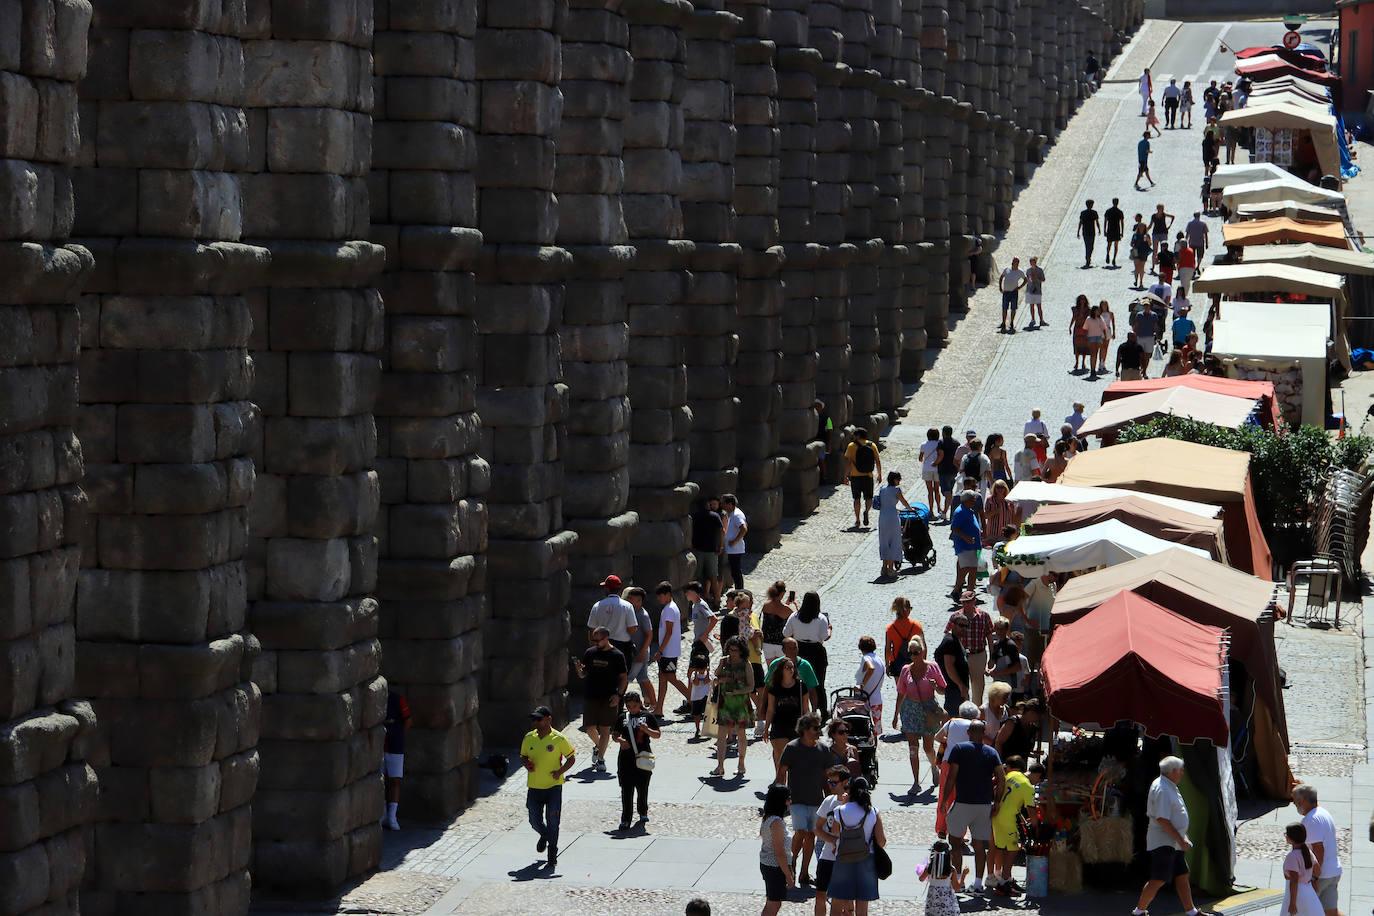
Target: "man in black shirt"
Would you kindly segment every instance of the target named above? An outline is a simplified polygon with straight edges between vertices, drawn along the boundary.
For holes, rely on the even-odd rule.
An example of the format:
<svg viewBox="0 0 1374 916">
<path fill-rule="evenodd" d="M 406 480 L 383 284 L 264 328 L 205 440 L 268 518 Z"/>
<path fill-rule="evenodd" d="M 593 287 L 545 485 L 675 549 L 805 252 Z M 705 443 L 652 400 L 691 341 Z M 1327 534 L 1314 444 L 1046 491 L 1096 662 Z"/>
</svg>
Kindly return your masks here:
<svg viewBox="0 0 1374 916">
<path fill-rule="evenodd" d="M 956 454 L 960 446 L 952 436 L 953 428 L 947 425 L 942 428 L 942 437 L 939 442 L 941 457 L 936 467 L 941 491 L 945 498 L 945 508 L 944 519 L 948 520 L 953 509 L 951 505 L 958 473 Z"/>
<path fill-rule="evenodd" d="M 1085 251 L 1085 268 L 1090 267 L 1095 240 L 1100 225 L 1098 212 L 1094 208 L 1094 200 L 1088 199 L 1085 207 L 1080 213 L 1077 232 L 1077 236 L 1083 239 Z"/>
<path fill-rule="evenodd" d="M 1124 381 L 1140 380 L 1141 376 L 1140 368 L 1145 354 L 1143 349 L 1137 341 L 1137 334 L 1132 331 L 1127 333 L 1126 339 L 1117 349 L 1115 369 L 1117 378 Z"/>
<path fill-rule="evenodd" d="M 1119 244 L 1124 234 L 1124 213 L 1119 207 L 1119 198 L 1113 198 L 1111 207 L 1104 212 L 1104 225 L 1106 244 L 1106 257 L 1110 265 L 1116 266 L 1116 259 L 1119 252 Z"/>
<path fill-rule="evenodd" d="M 692 516 L 692 532 L 691 547 L 696 563 L 697 577 L 702 582 L 706 593 L 703 597 L 713 605 L 718 605 L 723 581 L 720 572 L 720 556 L 724 549 L 724 515 L 721 510 L 719 496 L 712 495 L 706 499 Z"/>
<path fill-rule="evenodd" d="M 955 618 L 935 651 L 933 659 L 940 668 L 948 685 L 945 692 L 944 705 L 946 712 L 951 716 L 956 716 L 961 703 L 970 698 L 969 677 L 970 671 L 966 652 L 960 638 L 967 633 L 968 621 Z"/>
<path fill-rule="evenodd" d="M 579 676 L 584 678 L 584 706 L 583 717 L 584 729 L 594 742 L 593 769 L 599 772 L 606 772 L 604 756 L 611 734 L 611 727 L 619 716 L 620 702 L 628 683 L 628 668 L 626 659 L 620 650 L 611 645 L 609 629 L 598 627 L 592 633 L 592 646 L 585 651 L 577 666 Z"/>
</svg>

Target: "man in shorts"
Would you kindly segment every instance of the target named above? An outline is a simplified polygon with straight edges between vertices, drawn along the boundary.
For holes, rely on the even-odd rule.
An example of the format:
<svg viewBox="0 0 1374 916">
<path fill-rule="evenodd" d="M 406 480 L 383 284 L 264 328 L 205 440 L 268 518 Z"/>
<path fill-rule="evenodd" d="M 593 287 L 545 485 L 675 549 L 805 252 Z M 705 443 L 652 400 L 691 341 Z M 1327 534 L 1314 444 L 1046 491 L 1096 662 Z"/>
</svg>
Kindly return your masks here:
<svg viewBox="0 0 1374 916">
<path fill-rule="evenodd" d="M 874 477 L 882 475 L 882 464 L 876 445 L 869 441 L 866 428 L 859 427 L 854 430 L 854 439 L 846 448 L 845 456 L 847 475 L 851 490 L 855 523 L 855 528 L 868 525 L 874 490 Z M 862 506 L 862 523 L 859 515 Z"/>
<path fill-rule="evenodd" d="M 961 446 L 953 437 L 953 428 L 946 424 L 941 431 L 941 437 L 939 441 L 940 457 L 936 465 L 940 490 L 944 499 L 944 518 L 947 522 L 957 506 L 953 504 L 953 496 L 958 476 L 958 452 Z"/>
<path fill-rule="evenodd" d="M 991 891 L 995 896 L 1008 897 L 1024 893 L 1024 889 L 1015 882 L 1012 876 L 1013 864 L 1021 848 L 1017 828 L 1017 817 L 1024 810 L 1035 806 L 1035 788 L 1045 776 L 1045 767 L 1038 761 L 1027 766 L 1025 758 L 1015 754 L 1004 762 L 1006 774 L 1006 788 L 1003 794 L 994 798 L 991 810 L 992 839 L 988 876 Z"/>
<path fill-rule="evenodd" d="M 1193 847 L 1188 837 L 1189 815 L 1178 785 L 1183 776 L 1184 763 L 1179 757 L 1169 756 L 1159 762 L 1160 775 L 1152 784 L 1148 794 L 1146 812 L 1148 820 L 1145 845 L 1149 863 L 1149 877 L 1132 912 L 1134 916 L 1147 916 L 1149 906 L 1161 888 L 1171 881 L 1188 916 L 1196 916 L 1197 912 L 1192 899 L 1185 853 Z"/>
<path fill-rule="evenodd" d="M 798 718 L 796 729 L 798 737 L 787 744 L 780 755 L 774 783 L 787 786 L 791 790 L 792 802 L 790 810 L 794 835 L 790 852 L 793 863 L 801 856 L 801 867 L 797 874 L 799 883 L 808 883 L 810 864 L 815 845 L 815 828 L 818 810 L 827 793 L 826 772 L 836 761 L 835 754 L 819 744 L 822 728 L 820 717 L 815 713 L 808 713 Z"/>
<path fill-rule="evenodd" d="M 623 597 L 634 607 L 639 626 L 632 639 L 634 655 L 627 659 L 629 668 L 628 681 L 639 684 L 646 708 L 653 709 L 657 704 L 656 696 L 653 684 L 650 678 L 650 667 L 656 654 L 658 642 L 650 616 L 644 605 L 648 594 L 643 588 L 632 586 L 624 590 Z"/>
<path fill-rule="evenodd" d="M 384 829 L 401 830 L 397 818 L 404 769 L 405 737 L 411 725 L 412 715 L 406 697 L 392 689 L 388 692 L 386 715 L 384 722 L 384 753 L 383 770 L 386 800 L 385 814 L 381 823 Z"/>
<path fill-rule="evenodd" d="M 1026 272 L 1026 300 L 1030 313 L 1030 328 L 1047 326 L 1044 316 L 1043 307 L 1043 287 L 1046 277 L 1044 270 L 1039 266 L 1037 257 L 1030 257 L 1029 266 Z"/>
<path fill-rule="evenodd" d="M 707 590 L 706 600 L 714 605 L 719 603 L 723 582 L 720 566 L 720 557 L 725 548 L 724 537 L 725 527 L 724 514 L 721 510 L 719 496 L 711 495 L 692 516 L 692 530 L 691 545 L 696 564 L 697 577 Z"/>
<path fill-rule="evenodd" d="M 592 644 L 577 662 L 577 673 L 584 681 L 583 728 L 594 743 L 593 768 L 596 772 L 606 772 L 605 751 L 610 739 L 611 727 L 619 717 L 620 702 L 628 683 L 628 668 L 625 657 L 620 650 L 611 644 L 610 634 L 606 627 L 600 626 L 592 631 Z"/>
<path fill-rule="evenodd" d="M 1138 170 L 1134 185 L 1136 191 L 1145 190 L 1139 186 L 1139 182 L 1142 177 L 1149 181 L 1151 188 L 1155 185 L 1149 171 L 1149 159 L 1151 148 L 1148 129 L 1142 135 L 1142 139 L 1137 143 L 1138 159 Z"/>
<path fill-rule="evenodd" d="M 1019 258 L 1013 258 L 1010 267 L 1003 270 L 999 278 L 999 287 L 1002 297 L 1002 312 L 1001 331 L 1005 333 L 1015 333 L 1015 319 L 1021 289 L 1027 284 L 1026 275 L 1020 268 Z"/>
<path fill-rule="evenodd" d="M 950 595 L 959 596 L 965 589 L 971 590 L 975 589 L 978 560 L 978 552 L 982 543 L 982 529 L 976 506 L 978 491 L 966 489 L 959 494 L 959 508 L 954 511 L 950 521 L 950 537 L 956 556 L 956 579 Z"/>
<path fill-rule="evenodd" d="M 997 752 L 984 742 L 986 722 L 976 718 L 967 727 L 968 741 L 954 746 L 949 754 L 948 778 L 954 789 L 954 802 L 945 820 L 951 841 L 962 838 L 967 833 L 971 835 L 975 860 L 973 894 L 982 892 L 989 844 L 992 838 L 991 814 L 994 801 L 1002 798 L 1005 784 L 1005 769 Z M 957 845 L 951 852 L 955 871 L 961 871 L 962 854 Z"/>
<path fill-rule="evenodd" d="M 1119 253 L 1119 245 L 1124 233 L 1124 226 L 1125 216 L 1119 205 L 1119 198 L 1113 198 L 1111 207 L 1106 210 L 1103 215 L 1106 246 L 1105 256 L 1109 265 L 1115 266 L 1117 257 Z"/>
<path fill-rule="evenodd" d="M 1339 855 L 1338 838 L 1335 823 L 1329 812 L 1319 805 L 1317 789 L 1307 784 L 1299 784 L 1291 791 L 1294 805 L 1302 816 L 1302 823 L 1307 832 L 1307 842 L 1312 851 L 1317 866 L 1312 884 L 1326 916 L 1340 916 L 1338 905 L 1339 885 L 1343 872 Z"/>
<path fill-rule="evenodd" d="M 687 686 L 678 676 L 678 665 L 681 653 L 682 635 L 680 610 L 673 598 L 673 587 L 665 581 L 659 584 L 655 591 L 660 607 L 659 621 L 656 637 L 658 644 L 657 652 L 658 688 L 655 714 L 662 718 L 668 697 L 668 686 L 673 686 L 683 695 L 684 705 L 676 710 L 679 714 L 690 711 L 690 694 Z"/>
<path fill-rule="evenodd" d="M 1158 324 L 1157 317 L 1153 308 L 1147 304 L 1143 303 L 1131 314 L 1130 325 L 1135 335 L 1136 341 L 1142 349 L 1142 355 L 1140 368 L 1141 378 L 1148 378 L 1148 366 L 1153 354 Z"/>
</svg>

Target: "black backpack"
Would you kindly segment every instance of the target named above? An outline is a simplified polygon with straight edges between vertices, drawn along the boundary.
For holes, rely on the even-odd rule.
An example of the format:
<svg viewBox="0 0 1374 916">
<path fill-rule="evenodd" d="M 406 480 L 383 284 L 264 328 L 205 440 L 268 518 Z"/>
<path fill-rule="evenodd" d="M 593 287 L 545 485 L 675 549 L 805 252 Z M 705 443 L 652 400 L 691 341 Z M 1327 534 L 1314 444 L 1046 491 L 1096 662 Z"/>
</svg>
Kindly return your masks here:
<svg viewBox="0 0 1374 916">
<path fill-rule="evenodd" d="M 976 480 L 981 480 L 982 476 L 982 465 L 980 453 L 970 452 L 964 457 L 961 471 L 964 476 L 972 478 Z"/>
<path fill-rule="evenodd" d="M 876 465 L 876 447 L 870 442 L 857 443 L 854 459 L 855 471 L 866 474 L 872 472 Z"/>
</svg>

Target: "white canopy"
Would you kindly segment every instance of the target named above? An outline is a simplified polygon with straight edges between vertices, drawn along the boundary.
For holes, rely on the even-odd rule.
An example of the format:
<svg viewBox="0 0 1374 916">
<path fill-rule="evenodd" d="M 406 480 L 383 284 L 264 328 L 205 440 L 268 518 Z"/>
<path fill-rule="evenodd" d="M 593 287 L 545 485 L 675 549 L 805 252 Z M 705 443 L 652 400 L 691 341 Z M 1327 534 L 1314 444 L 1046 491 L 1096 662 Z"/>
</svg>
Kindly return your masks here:
<svg viewBox="0 0 1374 916">
<path fill-rule="evenodd" d="M 1330 305 L 1314 303 L 1228 303 L 1222 305 L 1222 319 L 1214 323 L 1213 355 L 1237 368 L 1251 367 L 1273 369 L 1297 365 L 1301 371 L 1302 387 L 1301 423 L 1322 427 L 1324 420 L 1327 358 L 1331 318 Z M 1342 361 L 1349 363 L 1347 347 Z M 1342 355 L 1338 346 L 1336 356 Z"/>
<path fill-rule="evenodd" d="M 1269 180 L 1283 179 L 1290 176 L 1289 172 L 1281 167 L 1269 162 L 1252 162 L 1218 166 L 1212 177 L 1211 188 L 1215 191 L 1237 184 L 1250 183 Z"/>
<path fill-rule="evenodd" d="M 1109 520 L 1085 527 L 1046 535 L 1028 535 L 1017 538 L 1007 545 L 1007 566 L 1028 577 L 1048 572 L 1059 573 L 1077 572 L 1109 566 L 1172 549 L 1184 550 L 1206 559 L 1211 559 L 1206 551 L 1178 544 L 1144 533 L 1116 519 Z"/>
<path fill-rule="evenodd" d="M 1243 262 L 1231 264 L 1217 264 L 1209 267 L 1204 275 L 1193 282 L 1192 290 L 1200 294 L 1237 295 L 1251 293 L 1296 293 L 1344 302 L 1343 279 L 1340 275 L 1276 262 Z"/>
<path fill-rule="evenodd" d="M 1312 184 L 1297 176 L 1291 174 L 1281 178 L 1233 185 L 1222 191 L 1223 200 L 1227 206 L 1233 208 L 1241 204 L 1273 202 L 1289 200 L 1301 203 L 1321 203 L 1329 205 L 1344 204 L 1345 198 L 1341 192 L 1324 189 Z"/>
<path fill-rule="evenodd" d="M 1307 243 L 1260 245 L 1248 247 L 1244 256 L 1244 263 L 1254 264 L 1267 262 L 1284 263 L 1313 270 L 1336 274 L 1351 274 L 1374 275 L 1374 254 L 1363 251 L 1354 251 Z"/>
<path fill-rule="evenodd" d="M 1007 497 L 1018 502 L 1024 514 L 1029 513 L 1042 504 L 1079 504 L 1123 497 L 1136 497 L 1174 508 L 1207 519 L 1215 518 L 1221 512 L 1220 507 L 1184 499 L 1110 487 L 1087 487 L 1032 481 L 1023 481 L 1015 484 Z"/>
<path fill-rule="evenodd" d="M 1078 431 L 1080 435 L 1101 435 L 1113 432 L 1130 423 L 1143 422 L 1155 417 L 1165 415 L 1182 417 L 1226 428 L 1236 429 L 1245 424 L 1256 408 L 1256 400 L 1179 386 L 1132 395 L 1107 402 L 1092 413 Z"/>
<path fill-rule="evenodd" d="M 1339 221 L 1343 218 L 1337 209 L 1316 203 L 1304 203 L 1293 200 L 1282 200 L 1262 203 L 1250 203 L 1242 204 L 1234 210 L 1235 217 L 1240 220 L 1246 220 L 1285 217 L 1293 219 Z"/>
<path fill-rule="evenodd" d="M 1336 120 L 1329 112 L 1305 100 L 1300 101 L 1286 95 L 1262 99 L 1259 103 L 1224 113 L 1219 122 L 1223 127 L 1262 127 L 1272 129 L 1304 130 L 1309 132 L 1322 173 L 1340 177 L 1340 155 L 1336 134 Z"/>
</svg>

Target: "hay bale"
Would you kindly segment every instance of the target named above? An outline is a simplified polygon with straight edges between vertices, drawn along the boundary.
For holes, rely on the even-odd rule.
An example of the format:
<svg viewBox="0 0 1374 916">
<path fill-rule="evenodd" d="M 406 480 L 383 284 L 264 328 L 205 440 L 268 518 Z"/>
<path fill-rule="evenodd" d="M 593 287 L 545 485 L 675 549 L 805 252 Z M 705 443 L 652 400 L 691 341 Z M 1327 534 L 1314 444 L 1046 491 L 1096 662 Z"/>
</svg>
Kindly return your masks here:
<svg viewBox="0 0 1374 916">
<path fill-rule="evenodd" d="M 1083 865 L 1081 857 L 1077 853 L 1067 850 L 1051 850 L 1049 857 L 1049 884 L 1051 893 L 1073 894 L 1082 892 L 1083 887 Z"/>
<path fill-rule="evenodd" d="M 1083 818 L 1079 825 L 1079 851 L 1083 862 L 1091 864 L 1116 863 L 1129 863 L 1132 858 L 1132 828 L 1131 819 L 1124 817 Z"/>
</svg>

